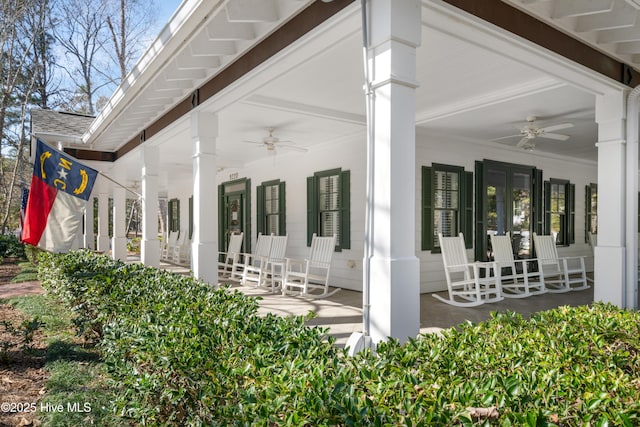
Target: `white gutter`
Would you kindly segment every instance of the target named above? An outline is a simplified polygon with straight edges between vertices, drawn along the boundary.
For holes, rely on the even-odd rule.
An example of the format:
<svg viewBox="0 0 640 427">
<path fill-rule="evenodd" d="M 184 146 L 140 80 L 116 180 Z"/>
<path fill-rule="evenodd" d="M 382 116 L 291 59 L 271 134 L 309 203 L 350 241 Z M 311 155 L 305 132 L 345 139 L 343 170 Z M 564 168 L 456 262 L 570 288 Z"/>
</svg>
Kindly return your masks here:
<svg viewBox="0 0 640 427">
<path fill-rule="evenodd" d="M 139 60 L 133 70 L 129 72 L 125 80 L 119 86 L 112 95 L 104 108 L 96 118 L 82 138 L 84 143 L 93 143 L 106 131 L 108 126 L 118 117 L 124 113 L 126 107 L 150 84 L 155 80 L 158 73 L 163 69 L 166 64 L 191 36 L 193 32 L 213 8 L 219 6 L 223 1 L 214 2 L 202 0 L 190 0 L 182 2 L 177 10 L 163 28 L 160 33 Z"/>
<path fill-rule="evenodd" d="M 634 88 L 627 96 L 626 135 L 626 238 L 625 245 L 626 249 L 625 276 L 626 280 L 623 304 L 624 308 L 638 310 L 638 201 L 639 133 L 640 99 L 640 85 Z"/>
<path fill-rule="evenodd" d="M 362 350 L 373 347 L 370 331 L 370 267 L 373 250 L 372 238 L 374 229 L 373 214 L 374 201 L 373 182 L 375 176 L 374 161 L 375 157 L 374 142 L 374 117 L 373 113 L 374 95 L 372 88 L 372 74 L 370 68 L 368 15 L 367 10 L 367 0 L 361 0 L 362 31 L 363 41 L 363 55 L 365 84 L 367 133 L 367 154 L 366 181 L 364 253 L 363 262 L 363 333 L 353 332 L 345 346 L 349 355 L 354 355 Z"/>
</svg>

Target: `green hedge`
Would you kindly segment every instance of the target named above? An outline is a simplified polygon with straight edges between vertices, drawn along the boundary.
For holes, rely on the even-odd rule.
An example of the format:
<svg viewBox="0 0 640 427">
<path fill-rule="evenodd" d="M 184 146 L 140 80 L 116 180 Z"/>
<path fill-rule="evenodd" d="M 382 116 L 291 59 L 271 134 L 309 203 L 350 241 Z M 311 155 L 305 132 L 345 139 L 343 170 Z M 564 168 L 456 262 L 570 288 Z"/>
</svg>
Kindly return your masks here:
<svg viewBox="0 0 640 427">
<path fill-rule="evenodd" d="M 564 425 L 640 425 L 640 315 L 602 304 L 576 308 L 564 307 L 535 315 L 529 322 L 515 313 L 496 314 L 480 325 L 464 324 L 438 335 L 424 335 L 403 345 L 393 340 L 378 346 L 377 353 L 365 352 L 350 359 L 325 336 L 326 330 L 306 327 L 304 317 L 257 316 L 258 301 L 226 288 L 217 290 L 193 279 L 137 265 L 128 265 L 84 251 L 61 255 L 45 255 L 40 264 L 43 285 L 73 309 L 79 331 L 98 340 L 111 377 L 121 391 L 114 403 L 116 413 L 139 425 L 298 425 L 302 426 L 343 425 Z"/>
<path fill-rule="evenodd" d="M 25 259 L 25 251 L 24 246 L 15 235 L 11 234 L 0 234 L 0 260 L 4 258 L 12 257 L 21 259 Z"/>
</svg>

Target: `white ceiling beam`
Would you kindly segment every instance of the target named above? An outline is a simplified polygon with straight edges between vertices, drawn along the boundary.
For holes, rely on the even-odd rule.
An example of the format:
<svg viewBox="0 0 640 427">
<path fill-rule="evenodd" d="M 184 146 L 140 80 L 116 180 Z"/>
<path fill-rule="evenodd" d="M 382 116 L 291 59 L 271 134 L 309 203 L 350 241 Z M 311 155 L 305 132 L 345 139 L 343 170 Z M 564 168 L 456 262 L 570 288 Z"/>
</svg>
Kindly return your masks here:
<svg viewBox="0 0 640 427">
<path fill-rule="evenodd" d="M 191 51 L 194 56 L 224 56 L 235 55 L 238 51 L 236 42 L 223 40 L 198 40 L 198 42 L 191 45 Z"/>
<path fill-rule="evenodd" d="M 152 91 L 148 94 L 145 94 L 145 98 L 151 101 L 160 101 L 165 100 L 170 101 L 178 97 L 181 97 L 185 92 L 181 89 L 169 89 L 171 90 L 156 91 Z"/>
<path fill-rule="evenodd" d="M 616 49 L 616 53 L 623 54 L 640 54 L 640 41 L 636 41 L 632 42 L 625 42 L 617 44 Z"/>
<path fill-rule="evenodd" d="M 635 26 L 629 28 L 619 29 L 605 30 L 598 33 L 597 39 L 597 43 L 602 44 L 618 43 L 622 42 L 635 41 L 640 41 L 640 27 Z"/>
<path fill-rule="evenodd" d="M 366 124 L 366 116 L 355 114 L 337 110 L 318 107 L 311 105 L 258 95 L 253 95 L 241 102 L 246 104 L 270 109 L 306 115 L 316 117 L 326 118 L 343 122 L 363 125 Z"/>
<path fill-rule="evenodd" d="M 506 88 L 506 89 L 484 94 L 464 101 L 445 105 L 430 110 L 426 110 L 420 113 L 416 118 L 416 124 L 421 125 L 436 120 L 475 110 L 529 96 L 535 94 L 564 87 L 566 84 L 555 79 L 549 78 L 542 78 L 537 80 L 528 82 L 524 84 Z"/>
<path fill-rule="evenodd" d="M 579 17 L 576 26 L 575 31 L 580 32 L 598 31 L 610 29 L 623 28 L 632 27 L 636 22 L 638 10 L 627 3 L 623 1 L 614 3 L 613 9 L 609 12 Z"/>
<path fill-rule="evenodd" d="M 226 7 L 227 18 L 232 22 L 276 22 L 279 18 L 274 0 L 230 0 Z"/>
<path fill-rule="evenodd" d="M 213 56 L 191 55 L 190 51 L 180 55 L 174 62 L 175 66 L 178 70 L 182 70 L 201 69 L 211 70 L 220 67 L 220 60 L 218 56 Z"/>
<path fill-rule="evenodd" d="M 209 40 L 252 40 L 256 38 L 256 33 L 253 24 L 245 22 L 230 22 L 223 13 L 215 16 L 205 29 Z"/>
<path fill-rule="evenodd" d="M 165 77 L 167 81 L 174 81 L 187 80 L 191 81 L 204 79 L 206 76 L 205 70 L 201 69 L 178 69 L 172 65 L 165 72 Z"/>
<path fill-rule="evenodd" d="M 551 15 L 552 19 L 559 19 L 569 17 L 583 16 L 606 12 L 610 12 L 613 8 L 613 0 L 564 0 L 555 3 L 553 11 Z"/>
</svg>

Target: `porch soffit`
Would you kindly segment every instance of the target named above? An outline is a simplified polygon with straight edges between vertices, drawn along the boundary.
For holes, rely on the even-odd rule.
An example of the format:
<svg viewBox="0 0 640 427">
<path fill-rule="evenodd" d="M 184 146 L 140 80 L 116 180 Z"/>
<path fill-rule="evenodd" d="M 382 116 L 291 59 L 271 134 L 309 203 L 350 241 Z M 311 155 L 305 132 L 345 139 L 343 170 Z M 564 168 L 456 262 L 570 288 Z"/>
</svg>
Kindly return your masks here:
<svg viewBox="0 0 640 427">
<path fill-rule="evenodd" d="M 628 65 L 637 71 L 640 71 L 640 7 L 640 0 L 502 0 L 543 22 Z M 640 83 L 637 79 L 635 84 Z"/>
<path fill-rule="evenodd" d="M 92 124 L 88 132 L 84 134 L 83 140 L 96 150 L 115 151 L 134 138 L 138 138 L 142 131 L 185 99 L 190 102 L 192 92 L 227 67 L 274 31 L 311 4 L 313 0 L 232 0 L 218 1 L 194 0 L 183 2 L 180 7 L 145 54 L 111 98 L 103 111 Z"/>
</svg>

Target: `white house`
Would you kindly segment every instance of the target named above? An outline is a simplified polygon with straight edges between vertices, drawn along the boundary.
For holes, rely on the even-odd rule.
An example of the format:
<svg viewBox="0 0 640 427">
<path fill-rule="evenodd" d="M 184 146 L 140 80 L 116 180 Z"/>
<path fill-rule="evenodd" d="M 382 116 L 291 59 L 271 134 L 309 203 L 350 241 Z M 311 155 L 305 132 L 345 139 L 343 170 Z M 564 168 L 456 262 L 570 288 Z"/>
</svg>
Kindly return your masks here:
<svg viewBox="0 0 640 427">
<path fill-rule="evenodd" d="M 487 258 L 489 234 L 511 231 L 518 256 L 531 257 L 530 233 L 555 233 L 561 255 L 591 255 L 586 232 L 599 233 L 594 262 L 594 298 L 637 309 L 638 219 L 638 92 L 631 89 L 640 82 L 640 26 L 636 25 L 640 2 L 625 0 L 583 2 L 556 0 L 225 0 L 185 0 L 80 140 L 61 140 L 51 133 L 38 135 L 50 143 L 61 142 L 68 153 L 85 160 L 116 181 L 141 189 L 144 213 L 142 263 L 158 266 L 160 254 L 156 217 L 159 199 L 171 201 L 173 229 L 191 232 L 191 267 L 195 276 L 215 283 L 217 250 L 225 248 L 229 232 L 241 229 L 245 234 L 244 250 L 250 250 L 259 231 L 289 234 L 288 256 L 304 256 L 311 233 L 339 235 L 330 284 L 362 291 L 364 266 L 370 266 L 371 334 L 375 342 L 389 336 L 405 339 L 419 330 L 419 293 L 443 290 L 446 285 L 435 233 L 465 234 L 471 258 Z M 125 258 L 125 199 L 133 194 L 104 178 L 93 191 L 99 202 L 98 250 L 111 249 L 115 258 Z M 113 198 L 114 236 L 107 236 L 108 198 Z"/>
</svg>

